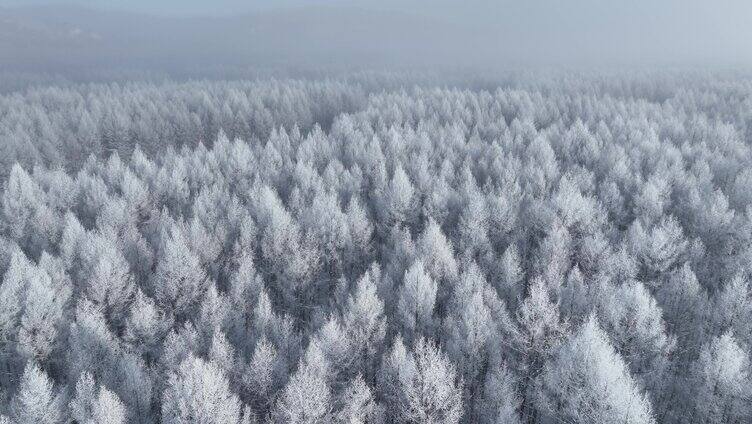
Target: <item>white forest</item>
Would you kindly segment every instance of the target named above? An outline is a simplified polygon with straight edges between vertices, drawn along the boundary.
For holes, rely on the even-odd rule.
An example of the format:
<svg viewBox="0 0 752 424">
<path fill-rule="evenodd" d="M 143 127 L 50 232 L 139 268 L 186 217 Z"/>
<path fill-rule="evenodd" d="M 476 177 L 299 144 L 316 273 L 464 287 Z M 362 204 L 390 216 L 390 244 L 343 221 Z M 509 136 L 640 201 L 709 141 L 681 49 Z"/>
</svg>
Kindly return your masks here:
<svg viewBox="0 0 752 424">
<path fill-rule="evenodd" d="M 752 421 L 752 291 L 752 81 L 741 74 L 663 72 L 636 75 L 587 73 L 526 77 L 479 85 L 399 73 L 363 73 L 325 78 L 135 82 L 32 86 L 0 95 L 0 277 L 0 422 L 25 424 L 82 423 L 630 423 L 742 423 Z"/>
</svg>

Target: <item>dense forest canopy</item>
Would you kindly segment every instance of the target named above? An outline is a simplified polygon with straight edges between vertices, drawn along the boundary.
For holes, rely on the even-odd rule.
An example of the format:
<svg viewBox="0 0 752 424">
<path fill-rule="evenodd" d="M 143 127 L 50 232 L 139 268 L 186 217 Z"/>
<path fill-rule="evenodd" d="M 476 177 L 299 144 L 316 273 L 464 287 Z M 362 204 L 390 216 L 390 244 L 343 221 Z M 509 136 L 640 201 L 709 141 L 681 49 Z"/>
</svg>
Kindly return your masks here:
<svg viewBox="0 0 752 424">
<path fill-rule="evenodd" d="M 321 78 L 40 84 L 0 94 L 0 276 L 0 423 L 426 423 L 742 423 L 752 421 L 752 290 L 752 79 L 743 74 L 669 72 L 632 75 L 609 73 L 536 75 L 456 80 L 396 73 L 362 73 Z"/>
</svg>

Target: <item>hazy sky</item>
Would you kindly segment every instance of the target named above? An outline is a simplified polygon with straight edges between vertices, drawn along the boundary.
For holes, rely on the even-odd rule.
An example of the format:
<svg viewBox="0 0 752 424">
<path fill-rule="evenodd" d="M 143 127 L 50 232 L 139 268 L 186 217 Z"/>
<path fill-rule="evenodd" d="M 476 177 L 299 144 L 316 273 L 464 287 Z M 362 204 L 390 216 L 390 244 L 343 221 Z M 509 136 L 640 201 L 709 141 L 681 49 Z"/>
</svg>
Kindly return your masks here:
<svg viewBox="0 0 752 424">
<path fill-rule="evenodd" d="M 222 49 L 228 57 L 246 55 L 251 60 L 259 49 L 274 50 L 277 55 L 284 55 L 286 51 L 318 54 L 316 61 L 334 52 L 344 61 L 347 54 L 359 54 L 350 58 L 355 66 L 364 57 L 380 56 L 395 62 L 405 62 L 419 56 L 419 63 L 521 64 L 566 65 L 636 65 L 746 66 L 752 64 L 752 0 L 390 0 L 4 0 L 0 0 L 0 6 L 57 5 L 77 5 L 92 8 L 155 14 L 163 18 L 214 17 L 206 24 L 191 23 L 197 30 L 176 27 L 168 33 L 176 44 L 181 37 L 190 37 L 194 52 L 201 45 L 212 46 L 211 54 Z M 251 12 L 256 17 L 221 24 L 217 19 L 233 19 Z M 238 39 L 256 44 L 253 50 L 237 44 Z M 372 20 L 362 15 L 376 10 L 383 12 Z M 73 16 L 69 20 L 86 29 L 87 24 Z M 195 33 L 209 28 L 204 41 Z M 279 14 L 294 16 L 279 20 Z M 153 28 L 145 27 L 144 38 Z M 129 25 L 124 25 L 122 31 L 129 32 Z M 270 12 L 276 17 L 265 19 Z M 154 39 L 155 45 L 165 41 Z M 3 35 L 0 27 L 0 44 Z M 352 15 L 354 9 L 360 16 Z"/>
<path fill-rule="evenodd" d="M 196 0 L 0 0 L 0 5 L 15 6 L 42 5 L 68 5 L 72 4 L 92 7 L 124 10 L 148 13 L 155 13 L 171 15 L 202 14 L 214 14 L 243 13 L 252 11 L 273 9 L 283 7 L 294 7 L 322 3 L 333 3 L 339 0 Z"/>
</svg>

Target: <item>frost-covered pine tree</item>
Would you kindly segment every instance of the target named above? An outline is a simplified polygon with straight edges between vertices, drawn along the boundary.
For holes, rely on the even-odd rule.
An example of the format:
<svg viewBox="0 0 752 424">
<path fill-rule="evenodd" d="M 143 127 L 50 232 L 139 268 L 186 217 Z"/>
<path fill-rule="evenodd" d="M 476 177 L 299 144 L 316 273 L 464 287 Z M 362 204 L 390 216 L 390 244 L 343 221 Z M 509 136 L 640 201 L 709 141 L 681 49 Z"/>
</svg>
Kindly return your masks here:
<svg viewBox="0 0 752 424">
<path fill-rule="evenodd" d="M 545 366 L 537 381 L 537 404 L 541 423 L 554 423 L 559 421 L 585 423 L 626 423 L 635 424 L 656 423 L 649 399 L 629 373 L 629 369 L 624 361 L 608 341 L 608 337 L 599 326 L 596 318 L 591 317 L 565 342 L 555 355 Z"/>
<path fill-rule="evenodd" d="M 437 283 L 425 271 L 422 261 L 416 261 L 404 274 L 403 283 L 399 293 L 399 298 L 397 306 L 397 310 L 400 324 L 404 330 L 405 337 L 415 341 L 422 336 L 431 336 L 436 329 L 434 313 L 438 288 Z"/>
<path fill-rule="evenodd" d="M 11 402 L 11 419 L 18 424 L 55 424 L 64 422 L 65 418 L 62 407 L 62 399 L 54 388 L 53 383 L 46 374 L 36 363 L 29 362 L 26 366 L 21 378 L 19 387 Z"/>
<path fill-rule="evenodd" d="M 161 416 L 162 422 L 169 423 L 234 424 L 239 423 L 241 419 L 241 404 L 237 395 L 232 392 L 228 381 L 220 367 L 211 362 L 189 355 L 170 376 L 162 398 Z"/>
<path fill-rule="evenodd" d="M 109 423 L 118 424 L 123 424 L 127 422 L 126 409 L 124 404 L 120 400 L 118 396 L 102 385 L 97 391 L 92 375 L 86 372 L 80 375 L 80 377 L 76 384 L 74 397 L 69 404 L 70 415 L 76 422 L 86 424 L 105 424 Z"/>
<path fill-rule="evenodd" d="M 329 369 L 329 365 L 320 348 L 313 342 L 309 346 L 297 369 L 288 382 L 277 401 L 272 415 L 275 422 L 284 423 L 309 424 L 331 422 L 334 406 L 331 391 L 328 385 L 327 380 Z"/>
<path fill-rule="evenodd" d="M 413 363 L 411 367 L 402 368 L 403 371 L 398 374 L 401 392 L 400 396 L 401 402 L 398 406 L 398 415 L 401 422 L 414 423 L 459 424 L 463 412 L 462 389 L 463 383 L 454 366 L 439 349 L 431 342 L 421 338 L 416 344 L 414 352 L 407 360 Z"/>
<path fill-rule="evenodd" d="M 695 395 L 694 400 L 695 410 L 687 419 L 693 422 L 720 423 L 731 423 L 744 422 L 749 419 L 752 411 L 749 405 L 749 398 L 752 393 L 752 381 L 749 370 L 750 364 L 748 354 L 740 348 L 731 333 L 727 333 L 714 338 L 702 348 L 700 355 L 692 369 L 692 382 Z"/>
<path fill-rule="evenodd" d="M 177 315 L 186 314 L 195 306 L 208 286 L 208 278 L 205 271 L 201 265 L 198 256 L 190 250 L 182 231 L 176 224 L 164 230 L 162 252 L 152 278 L 152 288 L 156 300 Z"/>
</svg>

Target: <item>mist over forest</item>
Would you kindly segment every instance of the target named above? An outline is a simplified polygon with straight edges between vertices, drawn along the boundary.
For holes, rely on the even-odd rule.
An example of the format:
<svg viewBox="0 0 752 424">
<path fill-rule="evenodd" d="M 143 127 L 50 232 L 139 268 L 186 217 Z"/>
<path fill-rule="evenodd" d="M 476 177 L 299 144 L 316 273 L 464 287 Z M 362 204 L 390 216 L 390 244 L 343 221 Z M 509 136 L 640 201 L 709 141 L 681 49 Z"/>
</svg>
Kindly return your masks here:
<svg viewBox="0 0 752 424">
<path fill-rule="evenodd" d="M 631 2 L 580 0 L 569 2 L 534 0 L 526 2 L 481 0 L 455 1 L 287 0 L 278 2 L 221 0 L 217 2 L 120 0 L 105 3 L 92 0 L 4 0 L 0 5 L 0 69 L 67 75 L 85 81 L 97 72 L 126 75 L 138 71 L 190 77 L 225 76 L 218 69 L 272 68 L 275 72 L 297 70 L 435 69 L 486 71 L 566 67 L 589 71 L 593 68 L 676 67 L 726 68 L 748 66 L 752 60 L 752 49 L 747 42 L 752 36 L 748 23 L 752 12 L 752 4 L 739 0 L 712 2 L 668 0 L 657 2 L 642 0 Z"/>
<path fill-rule="evenodd" d="M 707 4 L 697 1 L 471 1 L 199 0 L 5 0 L 0 2 L 0 424 L 502 423 L 507 424 L 570 424 L 745 423 L 752 421 L 752 99 L 752 3 L 730 0 Z"/>
</svg>

